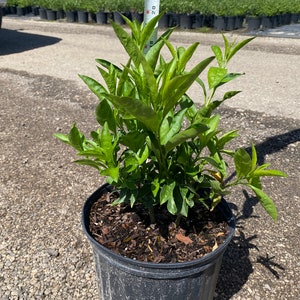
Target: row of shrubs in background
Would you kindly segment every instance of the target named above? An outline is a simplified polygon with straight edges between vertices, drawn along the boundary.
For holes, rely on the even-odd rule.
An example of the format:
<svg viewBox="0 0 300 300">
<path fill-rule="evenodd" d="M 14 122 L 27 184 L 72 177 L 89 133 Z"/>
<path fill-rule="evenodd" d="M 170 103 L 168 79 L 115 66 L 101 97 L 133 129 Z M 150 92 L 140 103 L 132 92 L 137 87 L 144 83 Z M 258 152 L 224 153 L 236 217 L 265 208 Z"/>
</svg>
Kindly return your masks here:
<svg viewBox="0 0 300 300">
<path fill-rule="evenodd" d="M 255 30 L 261 27 L 274 27 L 290 23 L 299 21 L 300 11 L 300 0 L 201 0 L 160 0 L 160 11 L 168 12 L 162 22 L 164 27 L 178 25 L 182 28 L 203 27 L 214 27 L 219 30 L 231 30 L 239 28 L 243 25 L 245 19 L 250 30 Z M 30 11 L 41 14 L 41 18 L 48 18 L 45 12 L 36 10 L 40 8 L 51 10 L 55 14 L 54 18 L 63 18 L 67 15 L 67 21 L 78 21 L 78 17 L 71 17 L 70 12 L 78 11 L 91 14 L 89 20 L 97 21 L 95 16 L 99 12 L 111 13 L 110 17 L 114 18 L 112 14 L 116 12 L 125 13 L 130 17 L 139 15 L 139 20 L 142 20 L 142 15 L 144 8 L 144 0 L 7 0 L 7 7 L 26 8 L 36 8 Z M 256 25 L 249 25 L 253 18 Z M 107 18 L 97 23 L 106 23 Z M 29 13 L 26 10 L 22 13 Z M 59 12 L 58 16 L 55 12 Z"/>
<path fill-rule="evenodd" d="M 160 11 L 183 13 L 192 13 L 199 12 L 205 15 L 232 16 L 248 15 L 255 16 L 270 16 L 288 13 L 300 13 L 300 0 L 214 0 L 160 0 Z M 66 11 L 71 10 L 81 10 L 95 13 L 101 10 L 109 12 L 119 11 L 120 12 L 132 11 L 143 12 L 144 6 L 144 0 L 7 0 L 8 6 L 21 6 L 19 7 L 35 6 L 49 8 L 54 10 L 58 10 L 62 9 Z"/>
</svg>

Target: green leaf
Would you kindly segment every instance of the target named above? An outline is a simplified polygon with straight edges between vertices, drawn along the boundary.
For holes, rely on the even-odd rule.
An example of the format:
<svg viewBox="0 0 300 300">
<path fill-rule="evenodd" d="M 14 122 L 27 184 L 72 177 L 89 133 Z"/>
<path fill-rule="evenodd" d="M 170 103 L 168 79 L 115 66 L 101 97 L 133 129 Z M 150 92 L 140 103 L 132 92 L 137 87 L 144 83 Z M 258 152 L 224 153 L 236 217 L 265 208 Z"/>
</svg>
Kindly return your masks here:
<svg viewBox="0 0 300 300">
<path fill-rule="evenodd" d="M 247 39 L 246 39 L 242 41 L 235 45 L 235 46 L 228 54 L 226 58 L 227 58 L 227 64 L 233 56 L 243 47 L 255 38 L 256 37 L 252 37 Z M 224 42 L 225 40 L 226 39 L 224 35 L 223 36 Z M 225 44 L 228 44 L 228 42 L 225 42 Z"/>
<path fill-rule="evenodd" d="M 115 167 L 111 167 L 101 171 L 100 174 L 105 176 L 109 176 L 114 182 L 118 182 L 119 174 L 119 165 Z"/>
<path fill-rule="evenodd" d="M 137 99 L 126 97 L 120 97 L 113 95 L 107 95 L 107 97 L 115 106 L 120 108 L 125 111 L 130 115 L 134 116 L 135 118 L 141 122 L 149 129 L 154 133 L 158 133 L 161 120 L 159 116 L 153 109 Z"/>
<path fill-rule="evenodd" d="M 230 92 L 226 92 L 223 97 L 223 101 L 224 101 L 233 97 L 242 91 L 228 91 Z"/>
<path fill-rule="evenodd" d="M 141 165 L 147 160 L 149 156 L 149 152 L 150 152 L 148 147 L 145 143 L 145 145 L 143 145 L 141 149 L 139 149 L 138 153 L 137 151 L 137 155 L 138 163 Z"/>
<path fill-rule="evenodd" d="M 97 169 L 98 171 L 100 168 L 101 163 L 99 163 L 93 160 L 89 159 L 81 159 L 79 160 L 75 160 L 74 162 L 81 165 L 85 165 L 93 167 Z"/>
<path fill-rule="evenodd" d="M 126 134 L 121 136 L 120 141 L 123 145 L 127 147 L 136 153 L 138 152 L 141 147 L 145 144 L 145 137 L 143 133 L 139 131 L 131 131 Z"/>
<path fill-rule="evenodd" d="M 98 82 L 95 80 L 87 76 L 83 75 L 79 75 L 79 76 L 85 83 L 94 94 L 101 100 L 103 99 L 103 94 L 106 94 L 107 92 L 103 85 Z"/>
<path fill-rule="evenodd" d="M 238 136 L 237 130 L 233 130 L 233 131 L 228 132 L 223 135 L 218 139 L 217 146 L 219 150 L 223 150 L 226 144 Z"/>
<path fill-rule="evenodd" d="M 111 164 L 115 166 L 116 163 L 114 157 L 114 150 L 115 146 L 113 142 L 113 135 L 111 135 L 109 130 L 107 122 L 106 121 L 102 129 L 100 143 L 101 141 L 101 147 L 103 150 L 105 154 L 106 160 L 109 166 Z"/>
<path fill-rule="evenodd" d="M 188 196 L 189 191 L 188 188 L 184 187 L 179 187 L 180 195 L 176 196 L 181 200 L 177 201 L 180 202 L 181 206 L 180 213 L 181 215 L 187 217 L 188 215 L 188 205 L 189 201 Z"/>
<path fill-rule="evenodd" d="M 174 215 L 177 213 L 177 208 L 174 198 L 172 197 L 173 198 L 169 198 L 167 204 L 167 208 L 170 213 Z"/>
<path fill-rule="evenodd" d="M 180 48 L 184 49 L 183 53 L 179 56 L 178 67 L 179 72 L 181 72 L 185 70 L 186 65 L 190 60 L 193 55 L 199 44 L 199 42 L 195 42 L 197 43 L 194 43 L 186 49 L 185 49 L 182 47 Z"/>
<path fill-rule="evenodd" d="M 254 145 L 252 142 L 252 165 L 251 169 L 253 172 L 256 168 L 257 162 L 257 153 Z"/>
<path fill-rule="evenodd" d="M 165 40 L 167 40 L 173 31 L 175 29 L 170 29 L 165 32 L 162 35 L 157 41 L 148 51 L 145 56 L 152 70 L 155 70 L 155 68 L 157 64 L 160 52 L 165 43 Z"/>
<path fill-rule="evenodd" d="M 116 132 L 116 123 L 113 111 L 107 100 L 103 100 L 97 105 L 95 113 L 98 123 L 102 126 L 106 123 L 107 123 L 110 130 L 114 132 Z"/>
<path fill-rule="evenodd" d="M 281 171 L 277 170 L 256 170 L 253 172 L 253 176 L 272 176 L 287 177 L 287 174 Z"/>
<path fill-rule="evenodd" d="M 176 185 L 176 182 L 174 181 L 169 184 L 165 184 L 161 189 L 160 196 L 160 203 L 161 205 L 167 202 L 168 201 L 170 201 L 170 205 L 172 208 L 173 213 L 174 213 L 174 209 L 173 204 L 176 207 L 175 201 L 174 204 L 171 199 L 175 200 L 174 199 L 173 192 Z M 169 206 L 169 203 L 168 204 Z M 176 209 L 177 211 L 177 208 Z"/>
<path fill-rule="evenodd" d="M 73 126 L 68 135 L 68 138 L 71 146 L 75 148 L 76 150 L 81 151 L 83 150 L 83 145 L 85 138 L 80 132 L 77 128 L 75 123 L 74 122 Z"/>
<path fill-rule="evenodd" d="M 173 78 L 165 85 L 163 90 L 160 91 L 162 96 L 162 100 L 164 104 L 164 116 L 173 108 L 178 101 L 186 92 L 195 81 L 202 72 L 210 63 L 215 57 L 210 57 L 205 59 L 198 64 L 189 72 L 182 75 L 177 76 Z"/>
<path fill-rule="evenodd" d="M 157 177 L 153 179 L 151 183 L 151 190 L 154 197 L 156 197 L 159 191 L 160 187 L 160 182 L 158 177 Z"/>
<path fill-rule="evenodd" d="M 54 137 L 59 139 L 60 140 L 65 143 L 70 144 L 69 140 L 68 135 L 59 133 L 55 133 L 54 136 Z"/>
<path fill-rule="evenodd" d="M 186 140 L 191 139 L 197 136 L 201 133 L 207 130 L 208 128 L 206 125 L 202 124 L 193 124 L 193 125 L 186 129 L 176 134 L 167 142 L 166 147 L 166 151 L 168 152 L 175 148 L 177 146 L 181 144 L 186 141 Z"/>
<path fill-rule="evenodd" d="M 139 49 L 138 45 L 134 41 L 131 35 L 128 34 L 122 26 L 115 23 L 111 23 L 116 34 L 127 53 L 134 63 L 137 69 L 142 65 L 144 74 L 141 74 L 144 81 L 145 86 L 149 91 L 149 96 L 152 104 L 156 104 L 157 98 L 157 93 L 158 89 L 155 77 L 152 69 L 150 65 L 143 54 L 143 50 Z"/>
<path fill-rule="evenodd" d="M 178 133 L 182 126 L 183 119 L 185 115 L 185 113 L 187 109 L 181 109 L 173 118 L 171 116 L 167 115 L 162 123 L 160 130 L 160 138 L 161 138 L 160 142 L 163 146 L 164 145 L 174 136 L 174 134 Z M 172 119 L 170 122 L 170 118 L 172 118 Z"/>
<path fill-rule="evenodd" d="M 124 164 L 126 171 L 126 172 L 130 173 L 134 171 L 139 165 L 138 161 L 135 156 L 135 153 L 131 151 L 126 151 L 125 155 Z"/>
<path fill-rule="evenodd" d="M 234 160 L 237 176 L 238 178 L 242 178 L 247 176 L 251 171 L 252 169 L 252 163 L 250 155 L 248 154 L 246 150 L 241 148 L 236 151 L 234 155 Z"/>
<path fill-rule="evenodd" d="M 227 69 L 218 67 L 210 67 L 208 73 L 208 80 L 209 88 L 212 89 L 217 87 L 223 80 L 227 74 Z"/>
<path fill-rule="evenodd" d="M 218 63 L 219 67 L 222 68 L 224 67 L 223 62 L 223 57 L 222 52 L 219 46 L 215 45 L 212 45 L 211 48 L 215 55 Z"/>
<path fill-rule="evenodd" d="M 260 189 L 254 186 L 249 184 L 248 186 L 254 191 L 261 204 L 268 214 L 276 221 L 277 219 L 277 210 L 275 205 L 271 198 L 265 193 Z"/>
</svg>

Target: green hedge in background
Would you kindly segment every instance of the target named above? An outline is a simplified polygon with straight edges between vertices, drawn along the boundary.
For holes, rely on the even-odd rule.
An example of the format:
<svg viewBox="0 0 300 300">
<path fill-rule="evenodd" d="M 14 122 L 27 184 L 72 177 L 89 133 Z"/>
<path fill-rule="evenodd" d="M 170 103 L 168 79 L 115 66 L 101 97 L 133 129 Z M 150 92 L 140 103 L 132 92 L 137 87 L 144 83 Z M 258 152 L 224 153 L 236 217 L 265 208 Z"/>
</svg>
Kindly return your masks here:
<svg viewBox="0 0 300 300">
<path fill-rule="evenodd" d="M 300 13 L 300 0 L 213 0 L 161 0 L 160 10 L 168 12 L 187 13 L 199 12 L 206 15 L 229 16 L 251 15 L 252 16 L 270 16 L 287 13 Z M 21 7 L 36 6 L 47 8 L 55 10 L 61 9 L 68 10 L 82 10 L 92 12 L 96 12 L 100 10 L 125 12 L 126 11 L 132 11 L 143 12 L 144 0 L 7 0 L 7 6 L 17 6 Z"/>
</svg>

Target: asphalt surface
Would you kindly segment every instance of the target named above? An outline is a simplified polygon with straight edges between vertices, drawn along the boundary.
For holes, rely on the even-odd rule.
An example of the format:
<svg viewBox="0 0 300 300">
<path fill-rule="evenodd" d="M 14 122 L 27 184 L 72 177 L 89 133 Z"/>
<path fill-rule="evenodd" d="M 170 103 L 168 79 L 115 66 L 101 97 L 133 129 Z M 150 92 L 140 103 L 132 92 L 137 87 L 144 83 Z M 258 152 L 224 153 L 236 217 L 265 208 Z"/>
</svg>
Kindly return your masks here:
<svg viewBox="0 0 300 300">
<path fill-rule="evenodd" d="M 99 77 L 93 60 L 97 57 L 112 60 L 116 63 L 126 62 L 126 58 L 109 25 L 105 26 L 70 24 L 62 22 L 45 22 L 30 18 L 4 17 L 3 28 L 0 32 L 0 195 L 0 299 L 97 299 L 92 251 L 81 231 L 80 219 L 81 209 L 84 199 L 104 181 L 93 171 L 70 163 L 75 157 L 73 152 L 53 138 L 53 132 L 67 132 L 74 121 L 87 133 L 98 125 L 93 118 L 93 110 L 97 102 L 95 98 L 78 78 L 78 73 Z M 240 136 L 233 145 L 247 147 L 253 140 L 258 150 L 260 163 L 271 162 L 274 168 L 280 168 L 288 173 L 288 179 L 269 178 L 265 181 L 266 189 L 277 204 L 280 217 L 276 223 L 271 220 L 247 191 L 231 194 L 228 199 L 236 216 L 238 225 L 235 237 L 224 257 L 216 292 L 216 299 L 268 299 L 297 300 L 300 293 L 299 278 L 300 274 L 299 165 L 300 118 L 299 114 L 300 86 L 300 41 L 296 27 L 284 28 L 284 34 L 279 37 L 273 31 L 254 33 L 260 35 L 235 57 L 229 68 L 234 71 L 246 73 L 234 83 L 234 88 L 244 91 L 221 110 L 223 128 L 239 128 Z M 211 54 L 210 45 L 223 43 L 220 34 L 176 31 L 171 40 L 177 44 L 186 46 L 198 40 L 201 44 L 195 59 L 201 59 Z M 227 33 L 228 38 L 243 39 L 249 32 Z M 193 89 L 192 94 L 197 96 L 197 91 Z"/>
</svg>

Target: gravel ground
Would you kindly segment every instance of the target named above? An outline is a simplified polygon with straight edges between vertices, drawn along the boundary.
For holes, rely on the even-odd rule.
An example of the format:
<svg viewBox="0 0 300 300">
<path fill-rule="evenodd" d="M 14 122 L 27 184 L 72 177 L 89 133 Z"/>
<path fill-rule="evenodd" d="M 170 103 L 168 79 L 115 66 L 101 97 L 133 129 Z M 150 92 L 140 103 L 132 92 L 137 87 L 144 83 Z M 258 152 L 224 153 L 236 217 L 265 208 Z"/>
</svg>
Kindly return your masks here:
<svg viewBox="0 0 300 300">
<path fill-rule="evenodd" d="M 92 251 L 82 232 L 80 222 L 82 204 L 86 197 L 103 182 L 94 171 L 71 163 L 75 156 L 72 151 L 53 138 L 53 132 L 67 132 L 75 119 L 79 127 L 89 129 L 96 126 L 93 116 L 93 110 L 97 101 L 84 87 L 72 80 L 28 72 L 1 64 L 0 71 L 1 100 L 0 105 L 0 140 L 1 144 L 0 159 L 0 271 L 0 299 L 92 299 L 97 299 L 97 292 Z M 287 118 L 282 107 L 282 114 L 272 114 L 238 108 L 225 107 L 221 112 L 224 116 L 223 128 L 239 128 L 242 137 L 235 141 L 236 145 L 248 147 L 253 140 L 258 149 L 260 162 L 267 161 L 288 173 L 288 179 L 269 178 L 265 181 L 267 189 L 277 204 L 279 212 L 279 220 L 275 223 L 271 220 L 247 191 L 238 192 L 227 197 L 237 218 L 237 231 L 234 239 L 225 255 L 216 291 L 216 300 L 234 299 L 238 300 L 253 299 L 258 300 L 271 299 L 294 300 L 298 299 L 300 292 L 299 278 L 300 274 L 299 167 L 300 163 L 299 150 L 300 133 L 299 124 L 299 110 L 293 118 Z M 284 90 L 287 99 L 296 95 L 288 85 Z M 0 63 L 6 59 L 8 55 L 0 58 Z"/>
</svg>

